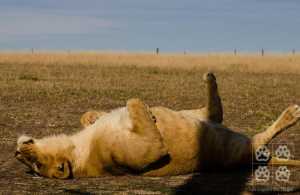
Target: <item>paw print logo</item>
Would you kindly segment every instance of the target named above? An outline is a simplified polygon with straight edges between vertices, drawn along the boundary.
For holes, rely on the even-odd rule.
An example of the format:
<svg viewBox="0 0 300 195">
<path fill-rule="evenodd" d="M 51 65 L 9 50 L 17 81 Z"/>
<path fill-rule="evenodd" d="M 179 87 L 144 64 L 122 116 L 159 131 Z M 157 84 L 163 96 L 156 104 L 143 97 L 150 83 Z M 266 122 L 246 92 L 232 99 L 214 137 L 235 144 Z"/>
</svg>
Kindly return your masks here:
<svg viewBox="0 0 300 195">
<path fill-rule="evenodd" d="M 270 178 L 270 174 L 271 176 L 270 170 L 266 167 L 268 166 L 259 166 L 255 171 L 255 180 L 259 182 L 267 182 Z"/>
<path fill-rule="evenodd" d="M 260 146 L 260 147 L 256 149 L 255 153 L 255 157 L 257 161 L 262 162 L 267 162 L 269 160 L 270 156 L 270 154 L 271 154 L 269 149 L 265 146 Z"/>
<path fill-rule="evenodd" d="M 277 181 L 284 182 L 288 182 L 291 174 L 290 171 L 291 170 L 288 170 L 287 166 L 281 166 L 276 170 L 275 175 L 275 177 Z"/>
<path fill-rule="evenodd" d="M 286 159 L 290 159 L 291 157 L 291 153 L 287 146 L 288 145 L 282 145 L 278 146 L 278 147 L 275 152 L 276 157 Z"/>
</svg>

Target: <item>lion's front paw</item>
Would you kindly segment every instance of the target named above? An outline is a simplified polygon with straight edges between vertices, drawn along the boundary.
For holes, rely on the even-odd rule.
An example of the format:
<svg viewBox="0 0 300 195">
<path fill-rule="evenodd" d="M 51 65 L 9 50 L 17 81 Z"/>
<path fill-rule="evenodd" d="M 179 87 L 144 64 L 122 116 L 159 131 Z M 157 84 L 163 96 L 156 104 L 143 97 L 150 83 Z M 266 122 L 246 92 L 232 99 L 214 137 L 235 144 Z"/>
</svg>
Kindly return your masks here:
<svg viewBox="0 0 300 195">
<path fill-rule="evenodd" d="M 83 127 L 87 127 L 95 123 L 99 118 L 105 114 L 105 112 L 93 111 L 89 111 L 85 113 L 84 113 L 80 119 L 80 122 Z"/>
<path fill-rule="evenodd" d="M 158 130 L 157 130 L 155 125 L 156 119 L 154 115 L 152 113 L 148 105 L 144 103 L 139 99 L 131 99 L 127 101 L 127 107 L 133 126 L 133 130 L 134 132 L 138 132 L 142 134 L 147 134 L 151 131 L 156 134 L 158 133 Z"/>
</svg>

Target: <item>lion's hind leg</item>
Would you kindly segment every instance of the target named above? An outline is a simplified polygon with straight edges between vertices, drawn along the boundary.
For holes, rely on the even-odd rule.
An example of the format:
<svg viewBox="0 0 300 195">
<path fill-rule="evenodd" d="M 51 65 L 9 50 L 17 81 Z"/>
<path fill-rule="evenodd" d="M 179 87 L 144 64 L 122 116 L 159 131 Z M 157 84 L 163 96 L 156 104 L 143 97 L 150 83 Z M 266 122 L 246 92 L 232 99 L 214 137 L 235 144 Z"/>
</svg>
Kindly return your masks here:
<svg viewBox="0 0 300 195">
<path fill-rule="evenodd" d="M 184 110 L 180 111 L 181 113 L 190 114 L 191 114 L 202 120 L 209 121 L 216 123 L 222 123 L 223 119 L 223 111 L 221 99 L 219 95 L 217 83 L 214 74 L 209 72 L 210 73 L 206 73 L 203 75 L 203 79 L 206 83 L 206 91 L 207 89 L 206 98 L 206 104 L 204 107 L 202 106 L 198 106 L 203 108 L 199 108 L 201 109 Z"/>
<path fill-rule="evenodd" d="M 262 146 L 267 144 L 277 135 L 284 130 L 293 125 L 298 121 L 300 120 L 300 107 L 297 105 L 293 105 L 291 106 L 290 106 L 285 110 L 282 113 L 278 118 L 268 129 L 263 132 L 256 134 L 252 139 L 252 143 L 254 151 L 255 150 Z"/>
<path fill-rule="evenodd" d="M 205 110 L 207 119 L 213 122 L 220 123 L 222 123 L 223 119 L 223 111 L 221 99 L 219 95 L 217 82 L 214 74 L 210 72 L 207 73 L 203 75 L 203 80 L 206 82 L 207 86 L 207 100 Z"/>
</svg>

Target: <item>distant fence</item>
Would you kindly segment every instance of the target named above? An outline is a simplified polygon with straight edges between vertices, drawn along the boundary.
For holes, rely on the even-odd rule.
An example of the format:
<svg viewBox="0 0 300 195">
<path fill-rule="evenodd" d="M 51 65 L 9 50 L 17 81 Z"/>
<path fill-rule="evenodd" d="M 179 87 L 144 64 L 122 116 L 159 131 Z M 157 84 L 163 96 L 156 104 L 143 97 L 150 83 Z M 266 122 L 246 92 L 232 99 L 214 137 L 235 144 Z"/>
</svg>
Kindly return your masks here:
<svg viewBox="0 0 300 195">
<path fill-rule="evenodd" d="M 266 53 L 264 48 L 261 48 L 258 53 L 259 55 L 264 56 L 265 56 Z M 235 48 L 233 51 L 233 53 L 235 56 L 239 54 L 237 53 L 239 53 L 237 49 Z M 158 48 L 155 49 L 155 54 L 158 55 L 159 55 L 160 51 L 160 49 Z M 294 49 L 292 49 L 291 52 L 291 54 L 295 55 L 296 54 L 296 50 Z M 185 50 L 183 50 L 183 54 L 185 55 L 189 53 Z M 290 53 L 289 51 L 288 53 Z"/>
<path fill-rule="evenodd" d="M 259 55 L 264 56 L 265 56 L 266 52 L 264 48 L 261 48 L 258 52 Z M 32 48 L 31 48 L 30 51 L 30 53 L 34 54 L 39 52 L 37 51 L 39 50 Z M 240 53 L 242 53 L 242 51 L 240 52 L 235 48 L 233 51 L 233 53 L 235 56 L 239 54 Z M 296 49 L 293 49 L 289 52 L 286 53 L 292 53 L 290 54 L 296 55 L 297 52 Z M 158 55 L 160 54 L 160 48 L 155 48 L 155 54 Z M 182 52 L 184 55 L 188 54 L 187 50 L 183 50 L 183 52 Z M 71 50 L 69 49 L 64 51 L 66 51 L 66 53 L 71 54 Z"/>
</svg>

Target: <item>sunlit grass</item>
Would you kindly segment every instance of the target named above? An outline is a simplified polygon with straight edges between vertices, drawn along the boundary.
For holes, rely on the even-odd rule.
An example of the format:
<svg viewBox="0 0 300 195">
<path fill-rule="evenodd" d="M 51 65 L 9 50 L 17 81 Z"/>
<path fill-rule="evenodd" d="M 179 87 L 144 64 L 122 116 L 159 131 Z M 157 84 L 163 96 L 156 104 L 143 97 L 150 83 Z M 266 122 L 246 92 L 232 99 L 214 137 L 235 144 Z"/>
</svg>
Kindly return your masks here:
<svg viewBox="0 0 300 195">
<path fill-rule="evenodd" d="M 161 54 L 157 55 L 149 53 L 129 53 L 93 52 L 56 52 L 18 53 L 2 52 L 0 55 L 0 64 L 11 64 L 28 65 L 32 64 L 47 65 L 59 65 L 63 66 L 68 65 L 70 66 L 77 65 L 89 66 L 94 65 L 119 66 L 136 66 L 149 67 L 172 68 L 192 69 L 196 67 L 208 70 L 220 70 L 246 72 L 253 72 L 257 73 L 261 72 L 276 73 L 300 73 L 300 54 L 267 54 L 264 56 L 248 53 L 235 55 L 228 53 L 195 54 Z"/>
<path fill-rule="evenodd" d="M 0 139 L 8 144 L 2 144 L 2 157 L 0 156 L 5 187 L 12 178 L 16 178 L 26 186 L 57 185 L 49 180 L 28 180 L 28 176 L 23 169 L 12 161 L 17 137 L 23 133 L 37 138 L 60 133 L 70 134 L 82 129 L 79 120 L 81 115 L 88 110 L 102 110 L 107 111 L 126 105 L 126 101 L 131 98 L 139 98 L 151 106 L 165 106 L 175 110 L 198 108 L 206 104 L 206 91 L 202 76 L 207 70 L 214 70 L 218 81 L 220 94 L 224 108 L 224 125 L 250 136 L 267 128 L 286 107 L 292 104 L 300 104 L 300 68 L 300 55 L 267 55 L 263 57 L 255 54 L 245 54 L 235 56 L 231 54 L 203 54 L 195 55 L 167 54 L 159 55 L 142 53 L 138 54 L 126 53 L 97 53 L 93 52 L 69 53 L 0 53 Z M 70 185 L 79 185 L 86 183 L 89 187 L 92 181 L 100 185 L 102 190 L 113 191 L 121 186 L 129 190 L 134 185 L 138 185 L 143 189 L 148 189 L 149 186 L 157 191 L 169 190 L 175 186 L 172 182 L 183 183 L 188 178 L 184 176 L 169 178 L 171 182 L 166 182 L 165 178 L 156 178 L 154 184 L 149 185 L 154 180 L 143 177 L 135 177 L 108 178 L 77 181 L 77 184 L 70 180 Z M 201 174 L 197 182 L 209 188 L 215 188 L 215 180 L 226 181 L 219 188 L 226 188 L 229 180 L 234 187 L 232 178 L 237 177 L 232 174 L 221 174 Z M 300 123 L 277 137 L 274 142 L 295 143 L 295 148 L 299 147 L 299 136 Z M 64 189 L 65 181 L 59 185 L 59 189 Z M 294 158 L 299 159 L 300 154 L 297 150 Z"/>
</svg>

